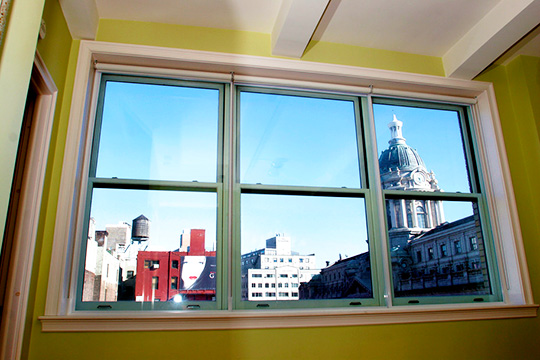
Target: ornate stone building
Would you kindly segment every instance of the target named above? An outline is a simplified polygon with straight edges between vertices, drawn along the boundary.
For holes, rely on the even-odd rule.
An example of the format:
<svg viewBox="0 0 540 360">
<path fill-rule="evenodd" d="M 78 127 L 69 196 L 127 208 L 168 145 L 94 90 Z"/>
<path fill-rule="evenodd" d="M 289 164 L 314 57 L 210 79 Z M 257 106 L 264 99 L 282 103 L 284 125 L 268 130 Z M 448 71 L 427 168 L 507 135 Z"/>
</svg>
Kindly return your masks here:
<svg viewBox="0 0 540 360">
<path fill-rule="evenodd" d="M 451 222 L 446 222 L 442 201 L 423 198 L 412 199 L 410 191 L 427 192 L 441 192 L 434 173 L 428 170 L 418 152 L 407 144 L 402 134 L 402 122 L 395 117 L 388 125 L 391 135 L 388 148 L 381 153 L 379 160 L 381 185 L 384 190 L 406 190 L 408 196 L 389 196 L 386 201 L 388 236 L 394 291 L 395 296 L 431 296 L 478 294 L 490 293 L 489 279 L 483 245 L 483 240 L 477 208 L 476 204 L 471 205 L 473 215 Z M 300 286 L 300 299 L 317 299 L 371 297 L 370 257 L 368 252 L 340 260 L 325 269 L 311 281 Z"/>
</svg>

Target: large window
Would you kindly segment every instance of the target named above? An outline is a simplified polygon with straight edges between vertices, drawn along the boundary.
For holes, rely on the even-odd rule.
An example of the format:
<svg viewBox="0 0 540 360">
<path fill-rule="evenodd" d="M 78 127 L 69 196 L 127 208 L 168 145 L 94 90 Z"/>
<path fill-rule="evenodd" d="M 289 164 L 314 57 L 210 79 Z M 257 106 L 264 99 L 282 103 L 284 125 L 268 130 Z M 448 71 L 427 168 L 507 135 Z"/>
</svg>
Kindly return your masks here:
<svg viewBox="0 0 540 360">
<path fill-rule="evenodd" d="M 394 304 L 444 303 L 500 300 L 499 284 L 482 191 L 477 175 L 476 157 L 466 107 L 452 105 L 373 98 L 374 106 L 364 97 L 259 87 L 233 86 L 233 118 L 224 111 L 226 84 L 109 75 L 103 75 L 100 84 L 87 189 L 85 222 L 88 226 L 79 271 L 77 309 L 119 309 L 224 309 L 226 298 L 233 298 L 232 309 L 375 306 L 385 303 L 380 293 L 386 284 L 383 274 L 390 274 Z M 481 245 L 465 253 L 450 254 L 448 244 L 475 236 Z M 262 288 L 298 288 L 298 292 L 252 292 Z M 231 239 L 221 235 L 227 223 L 233 230 Z M 377 225 L 385 223 L 387 231 L 376 231 Z M 228 257 L 223 251 L 230 242 L 232 249 Z M 418 255 L 427 247 L 427 260 Z M 370 129 L 375 128 L 376 139 L 370 138 Z M 231 179 L 231 186 L 224 187 L 224 179 Z M 368 161 L 378 153 L 378 163 Z M 225 136 L 223 129 L 236 129 Z M 102 272 L 105 265 L 115 271 Z M 388 216 L 378 217 L 381 209 Z M 223 277 L 231 269 L 231 278 Z"/>
<path fill-rule="evenodd" d="M 62 330 L 68 315 L 70 328 L 84 330 L 92 319 L 122 318 L 121 322 L 93 322 L 94 329 L 112 325 L 116 329 L 185 329 L 377 323 L 445 319 L 499 318 L 503 309 L 505 316 L 533 316 L 534 309 L 522 256 L 519 230 L 499 136 L 493 99 L 488 85 L 402 74 L 273 59 L 270 67 L 250 58 L 236 56 L 166 52 L 156 49 L 156 53 L 183 61 L 175 65 L 209 72 L 180 71 L 166 68 L 174 62 L 152 60 L 156 68 L 142 68 L 100 63 L 105 45 L 83 42 L 68 133 L 52 259 L 44 330 Z M 147 55 L 132 55 L 141 64 Z M 114 49 L 127 55 L 135 49 Z M 255 79 L 247 74 L 264 74 Z M 234 69 L 246 75 L 228 73 Z M 363 88 L 352 84 L 375 85 Z"/>
</svg>

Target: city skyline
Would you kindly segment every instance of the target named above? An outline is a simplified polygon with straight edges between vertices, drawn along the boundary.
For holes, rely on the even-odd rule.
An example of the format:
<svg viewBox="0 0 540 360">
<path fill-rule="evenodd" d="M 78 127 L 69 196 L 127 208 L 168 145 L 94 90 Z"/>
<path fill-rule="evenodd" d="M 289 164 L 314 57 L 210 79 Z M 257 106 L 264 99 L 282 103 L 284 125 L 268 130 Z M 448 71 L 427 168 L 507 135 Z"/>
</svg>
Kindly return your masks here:
<svg viewBox="0 0 540 360">
<path fill-rule="evenodd" d="M 127 178 L 172 179 L 186 181 L 215 181 L 217 165 L 218 101 L 217 90 L 156 85 L 108 82 L 97 171 L 97 176 Z M 341 254 L 350 256 L 367 251 L 366 205 L 364 199 L 241 194 L 241 253 L 260 248 L 265 239 L 277 233 L 285 233 L 293 238 L 295 251 L 317 254 L 321 262 L 337 260 Z M 343 133 L 356 134 L 352 101 L 280 96 L 276 101 L 256 93 L 242 93 L 244 103 L 257 99 L 251 106 L 259 117 L 249 126 L 263 129 L 264 146 L 249 142 L 251 137 L 245 135 L 242 145 L 272 169 L 278 169 L 279 173 L 268 173 L 268 167 L 261 168 L 263 178 L 280 176 L 294 168 L 297 161 L 283 161 L 283 150 L 272 150 L 277 143 L 286 145 L 289 153 L 300 153 L 307 163 L 319 165 L 321 152 L 305 152 L 306 145 L 282 133 L 304 134 L 303 140 L 313 138 L 326 149 L 340 144 Z M 198 228 L 207 230 L 207 248 L 216 248 L 217 220 L 217 193 L 179 191 L 94 189 L 91 210 L 98 229 L 145 214 L 151 221 L 150 250 L 172 250 L 177 248 L 182 230 Z M 443 191 L 468 191 L 468 180 L 457 112 L 375 104 L 374 108 L 378 155 L 387 147 L 390 134 L 387 125 L 395 114 L 403 124 L 403 133 L 408 145 L 416 149 L 425 162 L 428 171 L 433 170 Z M 470 203 L 444 202 L 447 222 L 471 215 Z M 359 182 L 359 169 L 346 160 L 347 187 Z M 254 161 L 242 160 L 246 169 L 258 169 Z M 290 99 L 301 106 L 294 113 L 290 113 Z M 341 246 L 328 246 L 329 239 L 339 239 Z M 139 167 L 140 160 L 154 165 L 150 167 Z M 322 181 L 328 183 L 324 176 L 332 171 L 321 171 Z M 333 154 L 328 161 L 335 167 L 331 160 L 341 158 Z M 344 121 L 338 127 L 336 118 Z M 259 107 L 267 100 L 266 108 Z M 353 147 L 357 146 L 353 135 Z M 287 127 L 278 129 L 284 123 Z"/>
</svg>

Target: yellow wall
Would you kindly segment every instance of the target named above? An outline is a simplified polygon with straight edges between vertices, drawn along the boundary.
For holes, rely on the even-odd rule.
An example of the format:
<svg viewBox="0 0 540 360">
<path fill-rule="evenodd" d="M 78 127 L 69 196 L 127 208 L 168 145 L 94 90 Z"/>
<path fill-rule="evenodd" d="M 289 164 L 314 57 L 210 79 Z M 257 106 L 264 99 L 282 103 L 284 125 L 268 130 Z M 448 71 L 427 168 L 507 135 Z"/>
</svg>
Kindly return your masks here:
<svg viewBox="0 0 540 360">
<path fill-rule="evenodd" d="M 537 182 L 540 166 L 540 144 L 539 139 L 540 111 L 540 79 L 538 75 L 540 68 L 540 58 L 520 56 L 506 66 L 497 66 L 490 68 L 478 77 L 478 80 L 493 82 L 495 89 L 501 121 L 518 209 L 534 294 L 536 302 L 540 301 L 540 244 L 538 240 L 540 236 L 540 187 Z"/>
<path fill-rule="evenodd" d="M 0 197 L 0 234 L 3 235 L 6 219 L 14 167 L 27 92 L 30 78 L 39 27 L 44 0 L 14 0 L 11 5 L 0 59 L 0 116 L 1 120 L 0 143 Z M 3 238 L 3 236 L 0 239 L 0 245 Z"/>
<path fill-rule="evenodd" d="M 220 331 L 87 333 L 42 333 L 38 317 L 44 313 L 47 281 L 54 226 L 55 211 L 78 44 L 70 39 L 56 0 L 48 0 L 45 12 L 49 26 L 57 27 L 56 33 L 38 45 L 61 91 L 54 125 L 38 241 L 35 257 L 28 324 L 25 340 L 25 359 L 144 359 L 148 358 L 267 359 L 475 359 L 534 359 L 540 352 L 540 321 L 536 319 L 501 320 L 325 328 Z M 495 82 L 504 134 L 514 182 L 518 207 L 536 300 L 540 289 L 540 271 L 538 215 L 540 211 L 540 190 L 535 190 L 533 175 L 540 164 L 538 133 L 538 79 L 539 59 L 521 57 L 505 67 L 499 66 L 485 72 L 480 79 Z M 269 35 L 166 25 L 104 20 L 100 22 L 98 40 L 165 46 L 269 56 Z M 350 47 L 332 44 L 317 43 L 311 45 L 303 60 L 327 62 L 442 75 L 441 59 L 399 53 Z"/>
<path fill-rule="evenodd" d="M 196 27 L 128 21 L 108 20 L 100 20 L 96 40 L 102 41 L 198 50 L 262 56 L 271 56 L 271 38 L 270 34 Z M 324 42 L 311 42 L 302 58 L 303 61 L 312 61 L 390 70 L 411 72 L 423 74 L 445 76 L 441 58 L 354 46 Z"/>
</svg>

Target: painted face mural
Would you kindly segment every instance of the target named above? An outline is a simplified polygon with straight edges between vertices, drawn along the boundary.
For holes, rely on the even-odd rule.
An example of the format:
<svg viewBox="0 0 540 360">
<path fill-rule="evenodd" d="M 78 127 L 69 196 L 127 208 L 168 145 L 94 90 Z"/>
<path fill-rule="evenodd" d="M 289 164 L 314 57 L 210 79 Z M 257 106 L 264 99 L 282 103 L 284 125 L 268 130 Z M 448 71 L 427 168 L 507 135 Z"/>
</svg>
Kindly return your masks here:
<svg viewBox="0 0 540 360">
<path fill-rule="evenodd" d="M 181 278 L 182 282 L 181 287 L 182 290 L 215 290 L 216 257 L 194 256 L 183 256 L 182 261 Z"/>
<path fill-rule="evenodd" d="M 181 277 L 183 285 L 182 288 L 186 290 L 191 289 L 193 285 L 201 276 L 206 264 L 206 256 L 184 256 L 182 260 L 182 272 Z"/>
</svg>

